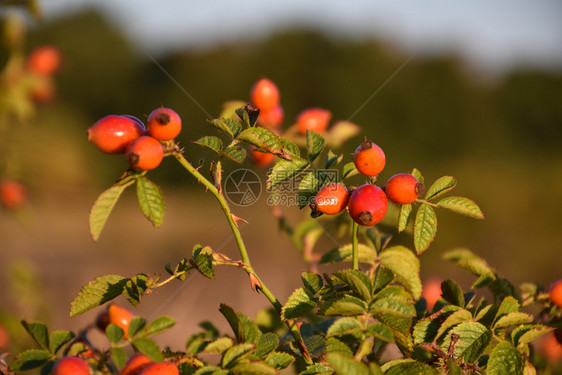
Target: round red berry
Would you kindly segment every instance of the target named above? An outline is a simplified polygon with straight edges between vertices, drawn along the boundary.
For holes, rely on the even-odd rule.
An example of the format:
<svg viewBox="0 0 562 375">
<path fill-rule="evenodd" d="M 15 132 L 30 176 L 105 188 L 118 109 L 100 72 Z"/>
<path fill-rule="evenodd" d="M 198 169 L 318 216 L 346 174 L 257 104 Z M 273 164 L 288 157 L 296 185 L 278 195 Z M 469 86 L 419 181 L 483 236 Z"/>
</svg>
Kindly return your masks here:
<svg viewBox="0 0 562 375">
<path fill-rule="evenodd" d="M 134 315 L 128 310 L 124 308 L 114 304 L 110 304 L 108 307 L 108 324 L 114 324 L 120 327 L 124 332 L 124 338 L 127 339 L 128 337 L 128 331 L 129 325 Z"/>
<path fill-rule="evenodd" d="M 27 201 L 28 194 L 26 187 L 22 184 L 16 181 L 12 180 L 4 180 L 0 182 L 0 203 L 6 208 L 15 210 L 22 207 Z"/>
<path fill-rule="evenodd" d="M 271 110 L 266 111 L 261 109 L 258 119 L 258 125 L 271 129 L 278 129 L 282 124 L 284 117 L 284 113 L 283 109 L 281 105 L 278 105 Z"/>
<path fill-rule="evenodd" d="M 551 302 L 555 305 L 559 307 L 562 307 L 562 279 L 555 281 L 550 287 L 549 291 L 549 295 Z"/>
<path fill-rule="evenodd" d="M 308 108 L 299 113 L 296 120 L 297 126 L 299 131 L 302 135 L 306 135 L 306 131 L 309 130 L 321 134 L 326 130 L 328 126 L 332 116 L 332 114 L 329 110 L 321 108 Z"/>
<path fill-rule="evenodd" d="M 128 145 L 134 140 L 141 136 L 145 131 L 144 127 L 128 117 L 115 115 L 108 115 L 99 120 L 92 126 L 88 130 L 88 140 L 92 142 L 98 149 L 105 153 L 114 154 L 124 153 Z"/>
<path fill-rule="evenodd" d="M 250 94 L 250 99 L 252 106 L 258 108 L 262 111 L 271 111 L 279 104 L 280 100 L 280 94 L 279 90 L 273 81 L 267 78 L 262 78 L 255 82 L 251 89 Z"/>
<path fill-rule="evenodd" d="M 354 162 L 355 166 L 359 172 L 366 176 L 376 176 L 384 169 L 385 163 L 385 154 L 381 148 L 370 140 L 365 140 L 356 150 L 354 154 Z"/>
<path fill-rule="evenodd" d="M 375 185 L 365 184 L 354 190 L 349 199 L 348 208 L 349 213 L 353 220 L 359 224 L 365 226 L 371 226 L 381 221 L 386 215 L 388 203 L 387 198 L 383 190 Z"/>
<path fill-rule="evenodd" d="M 340 184 L 335 183 L 324 186 L 316 195 L 310 204 L 312 211 L 311 213 L 314 218 L 322 214 L 333 215 L 339 213 L 345 209 L 349 200 L 350 194 L 347 188 Z"/>
<path fill-rule="evenodd" d="M 153 361 L 143 354 L 137 354 L 129 359 L 125 366 L 121 371 L 119 375 L 137 375 L 145 368 L 154 363 Z"/>
<path fill-rule="evenodd" d="M 172 362 L 168 361 L 166 361 L 159 363 L 154 363 L 148 366 L 141 371 L 138 375 L 179 375 L 179 371 L 176 365 Z"/>
<path fill-rule="evenodd" d="M 126 158 L 130 166 L 135 169 L 144 171 L 153 169 L 159 166 L 163 158 L 164 154 L 162 144 L 156 139 L 150 136 L 141 136 L 131 142 L 126 150 Z"/>
<path fill-rule="evenodd" d="M 69 356 L 70 357 L 65 357 L 57 361 L 53 367 L 51 373 L 53 375 L 89 375 L 90 373 L 87 363 L 83 360 L 77 357 Z"/>
<path fill-rule="evenodd" d="M 272 164 L 275 160 L 275 155 L 273 154 L 268 153 L 259 151 L 254 148 L 252 148 L 250 152 L 251 159 L 254 165 L 258 167 L 266 167 Z"/>
<path fill-rule="evenodd" d="M 27 68 L 32 74 L 43 76 L 49 76 L 57 72 L 61 65 L 62 59 L 60 51 L 57 47 L 50 45 L 42 45 L 31 51 L 27 59 Z"/>
<path fill-rule="evenodd" d="M 384 189 L 388 199 L 397 204 L 408 204 L 414 202 L 424 191 L 424 185 L 418 181 L 415 177 L 410 174 L 404 173 L 400 173 L 391 177 L 387 182 Z"/>
<path fill-rule="evenodd" d="M 174 111 L 171 109 L 162 107 L 154 110 L 150 113 L 147 119 L 147 129 L 151 136 L 156 139 L 162 141 L 166 141 L 171 140 L 178 136 L 181 132 L 182 124 L 180 116 Z"/>
</svg>

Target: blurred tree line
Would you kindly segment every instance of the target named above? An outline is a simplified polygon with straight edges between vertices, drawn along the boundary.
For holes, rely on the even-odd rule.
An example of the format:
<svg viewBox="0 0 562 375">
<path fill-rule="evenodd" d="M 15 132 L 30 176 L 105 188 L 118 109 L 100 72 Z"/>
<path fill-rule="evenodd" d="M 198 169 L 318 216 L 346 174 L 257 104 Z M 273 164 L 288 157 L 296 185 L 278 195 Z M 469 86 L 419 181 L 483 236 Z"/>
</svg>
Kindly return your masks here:
<svg viewBox="0 0 562 375">
<path fill-rule="evenodd" d="M 325 107 L 333 112 L 334 120 L 348 119 L 362 126 L 365 135 L 385 149 L 388 163 L 382 181 L 394 174 L 418 167 L 430 182 L 444 174 L 452 174 L 459 178 L 459 192 L 472 197 L 480 204 L 488 218 L 487 230 L 479 223 L 452 220 L 447 225 L 456 227 L 456 238 L 450 238 L 451 246 L 464 243 L 475 248 L 485 248 L 508 266 L 516 270 L 539 264 L 532 260 L 523 266 L 505 254 L 539 248 L 546 254 L 555 255 L 562 238 L 558 226 L 561 209 L 562 177 L 556 172 L 562 163 L 562 73 L 522 68 L 493 77 L 482 75 L 455 55 L 417 55 L 391 80 L 384 84 L 409 57 L 409 53 L 382 41 L 334 39 L 318 32 L 304 29 L 283 31 L 256 41 L 242 41 L 201 50 L 181 50 L 154 57 L 130 43 L 120 30 L 92 10 L 45 24 L 30 34 L 29 47 L 44 43 L 57 44 L 66 58 L 58 82 L 58 97 L 54 107 L 43 109 L 40 120 L 59 128 L 60 145 L 69 137 L 93 168 L 88 168 L 88 176 L 94 173 L 96 186 L 107 186 L 125 167 L 126 163 L 110 163 L 86 142 L 86 129 L 103 115 L 128 113 L 142 118 L 159 105 L 173 108 L 182 116 L 185 129 L 180 139 L 192 161 L 204 157 L 205 152 L 188 143 L 212 129 L 204 122 L 208 114 L 218 116 L 223 102 L 234 99 L 247 100 L 250 87 L 261 74 L 273 79 L 281 90 L 286 126 L 290 125 L 300 110 L 313 106 Z M 183 176 L 171 165 L 153 173 L 176 184 Z M 199 104 L 195 104 L 166 75 L 171 75 Z M 359 137 L 340 151 L 349 155 L 360 141 Z M 438 239 L 446 248 L 449 239 Z M 384 85 L 368 103 L 364 102 Z"/>
</svg>

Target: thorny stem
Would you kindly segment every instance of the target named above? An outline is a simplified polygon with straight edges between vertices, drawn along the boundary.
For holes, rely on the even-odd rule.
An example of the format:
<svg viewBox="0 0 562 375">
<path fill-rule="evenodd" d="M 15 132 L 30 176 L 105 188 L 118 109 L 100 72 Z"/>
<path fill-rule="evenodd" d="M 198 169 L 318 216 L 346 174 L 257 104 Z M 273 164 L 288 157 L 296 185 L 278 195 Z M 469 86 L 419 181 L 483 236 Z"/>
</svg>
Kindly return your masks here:
<svg viewBox="0 0 562 375">
<path fill-rule="evenodd" d="M 352 233 L 352 254 L 353 270 L 359 270 L 359 263 L 358 244 L 358 228 L 359 228 L 358 224 L 354 221 L 353 220 Z"/>
<path fill-rule="evenodd" d="M 243 268 L 249 275 L 252 274 L 256 277 L 260 284 L 260 289 L 263 294 L 270 302 L 281 317 L 282 311 L 282 304 L 259 277 L 251 265 L 250 259 L 239 229 L 234 220 L 229 206 L 224 197 L 215 185 L 204 176 L 190 163 L 185 158 L 182 153 L 178 151 L 172 154 L 184 168 L 209 190 L 215 197 L 218 201 L 226 217 L 236 241 L 241 257 L 242 261 L 245 266 Z M 298 344 L 304 359 L 307 364 L 313 363 L 307 351 L 298 327 L 294 321 L 285 321 L 293 337 Z"/>
</svg>

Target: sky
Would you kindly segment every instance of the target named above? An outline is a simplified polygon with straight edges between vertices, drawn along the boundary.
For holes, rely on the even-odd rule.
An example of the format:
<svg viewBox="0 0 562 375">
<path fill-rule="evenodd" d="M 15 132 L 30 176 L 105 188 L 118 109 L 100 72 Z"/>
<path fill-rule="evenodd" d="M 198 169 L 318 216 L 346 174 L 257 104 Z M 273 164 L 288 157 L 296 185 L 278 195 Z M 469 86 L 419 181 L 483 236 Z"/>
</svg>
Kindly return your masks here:
<svg viewBox="0 0 562 375">
<path fill-rule="evenodd" d="M 307 26 L 323 30 L 337 37 L 380 38 L 394 42 L 402 47 L 419 53 L 449 51 L 461 54 L 474 64 L 488 70 L 502 70 L 521 65 L 531 65 L 561 70 L 562 64 L 562 0 L 474 0 L 470 1 L 438 0 L 421 1 L 415 0 L 348 0 L 342 1 L 320 0 L 285 0 L 281 1 L 239 0 L 210 0 L 204 1 L 182 0 L 43 0 L 42 5 L 46 19 L 52 19 L 89 7 L 99 9 L 124 30 L 131 40 L 154 54 L 185 47 L 206 48 L 223 42 L 233 42 L 241 38 L 259 38 L 280 29 L 292 26 Z"/>
</svg>

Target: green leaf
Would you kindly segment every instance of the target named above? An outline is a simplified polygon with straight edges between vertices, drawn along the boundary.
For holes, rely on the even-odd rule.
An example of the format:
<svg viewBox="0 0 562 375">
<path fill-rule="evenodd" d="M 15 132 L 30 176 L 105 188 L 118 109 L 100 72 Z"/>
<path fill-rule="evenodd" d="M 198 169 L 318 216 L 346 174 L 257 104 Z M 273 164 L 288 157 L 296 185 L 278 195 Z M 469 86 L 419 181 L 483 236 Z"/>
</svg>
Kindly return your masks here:
<svg viewBox="0 0 562 375">
<path fill-rule="evenodd" d="M 163 221 L 166 206 L 165 205 L 162 193 L 160 188 L 145 177 L 139 177 L 137 180 L 136 190 L 139 207 L 147 219 L 156 227 L 160 227 Z"/>
<path fill-rule="evenodd" d="M 213 253 L 211 248 L 207 246 L 203 247 L 198 244 L 194 246 L 192 253 L 193 260 L 192 265 L 196 267 L 199 272 L 206 277 L 207 277 L 213 280 L 215 276 L 212 262 L 213 258 L 212 253 Z"/>
<path fill-rule="evenodd" d="M 70 316 L 71 317 L 84 313 L 113 299 L 122 294 L 125 285 L 128 279 L 118 275 L 106 275 L 97 278 L 85 285 L 71 303 Z"/>
<path fill-rule="evenodd" d="M 440 337 L 444 334 L 451 328 L 455 326 L 472 320 L 472 315 L 469 310 L 462 309 L 458 309 L 460 310 L 455 311 L 448 315 L 439 328 L 436 335 L 436 339 Z"/>
<path fill-rule="evenodd" d="M 496 279 L 496 271 L 490 267 L 485 260 L 479 257 L 467 249 L 460 248 L 458 249 L 454 249 L 444 254 L 443 259 L 455 262 L 461 267 L 477 276 L 484 276 L 488 280 L 492 281 Z M 486 285 L 482 281 L 474 284 L 473 289 L 477 285 L 482 286 Z"/>
<path fill-rule="evenodd" d="M 18 371 L 22 371 L 34 369 L 42 366 L 53 356 L 48 351 L 37 349 L 30 349 L 32 350 L 27 350 L 18 354 L 15 361 L 10 366 L 12 370 Z"/>
<path fill-rule="evenodd" d="M 204 367 L 202 367 L 197 370 L 193 375 L 227 375 L 231 374 L 228 370 L 224 370 L 219 367 L 215 366 L 207 365 Z"/>
<path fill-rule="evenodd" d="M 244 342 L 245 338 L 244 337 L 244 328 L 234 310 L 229 306 L 225 304 L 221 304 L 219 310 L 223 315 L 226 319 L 231 327 L 238 342 Z"/>
<path fill-rule="evenodd" d="M 282 319 L 286 320 L 291 319 L 295 319 L 300 317 L 306 314 L 314 309 L 318 300 L 308 291 L 303 288 L 299 288 L 292 293 L 285 304 L 282 309 Z"/>
<path fill-rule="evenodd" d="M 262 334 L 259 339 L 256 349 L 255 356 L 258 358 L 262 358 L 266 356 L 272 352 L 276 349 L 279 343 L 279 339 L 277 335 L 273 333 L 269 332 L 268 333 Z"/>
<path fill-rule="evenodd" d="M 437 202 L 438 207 L 439 206 L 460 214 L 470 217 L 478 219 L 484 219 L 484 215 L 478 205 L 473 201 L 467 198 L 463 197 L 447 197 Z"/>
<path fill-rule="evenodd" d="M 120 369 L 121 369 L 126 365 L 127 359 L 127 355 L 124 349 L 119 347 L 114 347 L 110 349 L 111 357 L 116 366 Z"/>
<path fill-rule="evenodd" d="M 398 232 L 401 232 L 405 230 L 407 226 L 409 218 L 413 208 L 412 203 L 408 204 L 401 205 L 398 221 Z"/>
<path fill-rule="evenodd" d="M 434 210 L 429 204 L 422 204 L 417 211 L 414 224 L 414 243 L 417 254 L 420 254 L 426 250 L 434 239 L 437 231 L 437 218 Z"/>
<path fill-rule="evenodd" d="M 124 330 L 120 327 L 115 324 L 110 324 L 106 327 L 105 332 L 109 342 L 112 344 L 116 344 L 124 338 Z"/>
<path fill-rule="evenodd" d="M 201 146 L 212 150 L 218 153 L 222 150 L 223 146 L 223 143 L 221 139 L 217 137 L 213 136 L 204 136 L 193 142 L 194 143 Z"/>
<path fill-rule="evenodd" d="M 28 323 L 24 320 L 22 320 L 21 323 L 24 328 L 37 344 L 43 349 L 48 351 L 50 349 L 48 329 L 46 325 L 42 323 Z"/>
<path fill-rule="evenodd" d="M 451 343 L 451 335 L 455 334 L 459 336 L 458 341 L 454 347 L 454 354 L 459 358 L 463 357 L 466 362 L 473 363 L 477 360 L 484 351 L 492 338 L 492 334 L 486 327 L 479 323 L 475 322 L 467 322 L 456 326 L 452 329 L 450 334 L 445 338 L 441 346 L 446 353 Z"/>
<path fill-rule="evenodd" d="M 330 150 L 329 150 L 327 155 L 326 157 L 325 168 L 327 169 L 331 167 L 332 165 L 336 165 L 340 163 L 343 159 L 343 154 L 337 155 Z"/>
<path fill-rule="evenodd" d="M 323 286 L 323 280 L 321 276 L 315 273 L 311 272 L 302 272 L 301 277 L 303 284 L 308 291 L 313 295 L 314 295 L 320 291 L 320 290 Z"/>
<path fill-rule="evenodd" d="M 454 281 L 450 280 L 445 280 L 447 281 L 442 282 L 441 287 L 442 292 L 441 297 L 451 304 L 458 306 L 462 308 L 465 306 L 464 294 L 461 288 Z"/>
<path fill-rule="evenodd" d="M 222 337 L 218 339 L 209 343 L 209 344 L 205 346 L 204 353 L 219 354 L 221 354 L 233 346 L 233 341 L 231 338 L 227 337 Z"/>
<path fill-rule="evenodd" d="M 313 162 L 323 150 L 325 145 L 325 141 L 323 137 L 319 134 L 313 131 L 306 130 L 306 137 L 307 151 L 309 158 L 310 162 Z"/>
<path fill-rule="evenodd" d="M 426 200 L 436 198 L 450 191 L 456 186 L 457 182 L 455 178 L 451 176 L 444 176 L 435 181 L 427 191 L 425 197 Z"/>
<path fill-rule="evenodd" d="M 421 173 L 418 169 L 414 168 L 410 174 L 416 178 L 420 183 L 424 183 L 424 179 Z"/>
<path fill-rule="evenodd" d="M 503 299 L 501 304 L 496 314 L 494 321 L 494 326 L 500 318 L 511 313 L 518 312 L 520 309 L 520 305 L 518 301 L 514 298 L 510 296 L 508 296 Z"/>
<path fill-rule="evenodd" d="M 128 335 L 129 337 L 133 337 L 144 328 L 146 324 L 146 320 L 144 318 L 140 317 L 133 317 L 130 322 L 129 324 L 128 331 Z"/>
<path fill-rule="evenodd" d="M 402 246 L 395 246 L 386 249 L 380 253 L 379 259 L 382 265 L 396 274 L 398 281 L 405 286 L 416 300 L 421 297 L 422 285 L 419 274 L 420 270 L 420 266 L 419 259 L 408 249 Z"/>
<path fill-rule="evenodd" d="M 393 342 L 394 340 L 393 333 L 390 327 L 384 324 L 380 323 L 375 323 L 370 325 L 369 324 L 367 331 L 368 335 L 376 338 L 377 339 L 387 342 Z"/>
<path fill-rule="evenodd" d="M 131 343 L 138 351 L 145 355 L 153 361 L 156 362 L 162 362 L 164 358 L 160 349 L 156 343 L 152 340 L 147 338 L 135 338 Z"/>
<path fill-rule="evenodd" d="M 140 302 L 141 298 L 144 294 L 148 288 L 147 284 L 148 282 L 148 276 L 144 274 L 138 274 L 126 281 L 126 283 L 123 292 L 123 294 L 127 299 L 133 306 L 137 306 Z"/>
<path fill-rule="evenodd" d="M 229 368 L 233 367 L 236 362 L 242 358 L 246 356 L 254 349 L 254 345 L 249 343 L 243 343 L 234 346 L 226 351 L 222 359 L 222 368 Z"/>
<path fill-rule="evenodd" d="M 245 106 L 236 109 L 235 112 L 238 116 L 239 118 L 243 120 L 244 124 L 249 127 L 254 127 L 256 124 L 259 117 L 260 112 L 260 108 L 253 108 L 247 104 Z"/>
<path fill-rule="evenodd" d="M 511 337 L 513 342 L 515 346 L 525 345 L 529 343 L 535 339 L 555 329 L 553 328 L 538 324 L 531 325 L 522 325 L 515 328 L 512 332 Z"/>
<path fill-rule="evenodd" d="M 389 314 L 394 315 L 398 315 L 402 317 L 412 317 L 416 315 L 415 309 L 412 303 L 401 299 L 395 298 L 389 297 L 391 298 L 385 298 L 377 299 L 370 307 L 369 311 L 373 314 L 382 315 Z"/>
<path fill-rule="evenodd" d="M 303 339 L 306 347 L 308 351 L 311 356 L 318 356 L 324 353 L 326 345 L 326 340 L 324 336 L 319 334 L 314 334 L 311 336 L 304 336 Z"/>
<path fill-rule="evenodd" d="M 301 153 L 299 147 L 293 142 L 285 138 L 281 138 L 281 141 L 285 149 L 291 156 L 300 157 Z"/>
<path fill-rule="evenodd" d="M 49 346 L 51 354 L 56 354 L 61 348 L 72 340 L 75 336 L 73 332 L 67 331 L 55 331 L 50 335 L 50 339 Z"/>
<path fill-rule="evenodd" d="M 349 317 L 344 317 L 337 320 L 328 328 L 327 335 L 328 337 L 333 336 L 354 335 L 361 332 L 363 328 L 362 324 L 355 318 Z"/>
<path fill-rule="evenodd" d="M 258 327 L 256 323 L 253 322 L 250 318 L 245 315 L 241 313 L 237 313 L 238 319 L 244 332 L 244 341 L 252 344 L 257 345 L 262 334 Z"/>
<path fill-rule="evenodd" d="M 244 375 L 276 375 L 279 373 L 275 369 L 271 367 L 264 363 L 258 362 L 241 361 L 236 363 L 236 364 L 231 370 L 228 374 Z"/>
<path fill-rule="evenodd" d="M 90 233 L 94 241 L 97 241 L 110 214 L 117 201 L 125 189 L 129 186 L 134 183 L 134 179 L 124 184 L 116 184 L 111 187 L 98 196 L 91 209 L 89 215 L 89 225 Z"/>
<path fill-rule="evenodd" d="M 381 370 L 388 375 L 436 375 L 440 373 L 428 365 L 411 359 L 399 359 L 387 362 L 381 366 Z"/>
<path fill-rule="evenodd" d="M 282 160 L 274 165 L 271 172 L 268 177 L 267 182 L 267 189 L 270 190 L 282 183 L 298 175 L 310 165 L 306 160 L 298 158 L 293 158 L 292 161 Z"/>
<path fill-rule="evenodd" d="M 367 275 L 360 271 L 356 270 L 345 270 L 334 273 L 334 277 L 335 276 L 346 284 L 362 299 L 366 302 L 370 302 L 373 292 L 373 288 L 372 283 L 370 279 Z"/>
<path fill-rule="evenodd" d="M 235 162 L 239 164 L 243 163 L 247 155 L 246 149 L 243 147 L 237 144 L 226 148 L 226 149 L 221 152 L 221 156 L 222 155 Z"/>
<path fill-rule="evenodd" d="M 352 296 L 344 296 L 328 300 L 323 304 L 318 314 L 324 315 L 328 315 L 355 316 L 363 314 L 367 311 L 367 304 L 360 299 Z"/>
<path fill-rule="evenodd" d="M 168 316 L 162 316 L 155 319 L 144 328 L 140 334 L 141 337 L 145 337 L 153 335 L 164 331 L 170 328 L 175 325 L 176 321 Z"/>
<path fill-rule="evenodd" d="M 307 173 L 301 180 L 298 187 L 298 198 L 299 208 L 303 208 L 308 205 L 315 196 L 320 189 L 321 183 L 315 170 L 314 172 Z"/>
<path fill-rule="evenodd" d="M 342 375 L 370 375 L 370 371 L 368 367 L 364 364 L 360 362 L 341 354 L 334 353 L 330 353 L 325 356 L 326 360 L 335 371 L 335 374 Z"/>
<path fill-rule="evenodd" d="M 322 363 L 316 363 L 309 366 L 303 371 L 298 374 L 301 375 L 328 375 L 333 374 L 333 369 L 327 365 Z"/>
<path fill-rule="evenodd" d="M 275 150 L 279 150 L 283 149 L 283 144 L 278 136 L 273 133 L 269 130 L 265 128 L 259 127 L 255 127 L 246 129 L 239 134 L 237 138 L 238 140 L 247 142 L 259 148 L 268 152 Z"/>
<path fill-rule="evenodd" d="M 321 257 L 319 264 L 335 263 L 340 262 L 352 262 L 352 244 L 347 244 L 342 247 L 334 249 L 328 252 Z M 376 255 L 373 249 L 366 245 L 362 244 L 358 244 L 358 248 L 359 262 L 364 263 L 374 264 Z"/>
<path fill-rule="evenodd" d="M 524 363 L 521 354 L 518 350 L 512 348 L 508 342 L 500 342 L 494 349 L 488 361 L 487 370 L 488 375 L 523 374 Z"/>
<path fill-rule="evenodd" d="M 265 363 L 270 366 L 276 369 L 282 369 L 286 368 L 292 364 L 296 360 L 293 356 L 287 353 L 281 352 L 271 352 L 265 359 Z"/>
<path fill-rule="evenodd" d="M 348 162 L 343 166 L 342 175 L 342 179 L 345 179 L 353 176 L 359 174 L 359 172 L 356 168 L 354 162 Z"/>
<path fill-rule="evenodd" d="M 527 323 L 531 323 L 533 320 L 533 316 L 529 314 L 521 312 L 513 312 L 503 316 L 496 321 L 493 328 L 496 329 L 505 328 L 511 326 L 516 326 Z"/>
<path fill-rule="evenodd" d="M 207 121 L 216 128 L 232 137 L 232 138 L 236 138 L 242 128 L 242 124 L 238 121 L 234 119 L 228 118 L 221 118 L 217 119 L 209 120 Z"/>
<path fill-rule="evenodd" d="M 346 141 L 357 135 L 361 133 L 361 129 L 358 125 L 353 123 L 349 121 L 337 121 L 329 128 L 326 134 L 326 144 L 333 148 L 338 148 L 342 146 Z"/>
</svg>

